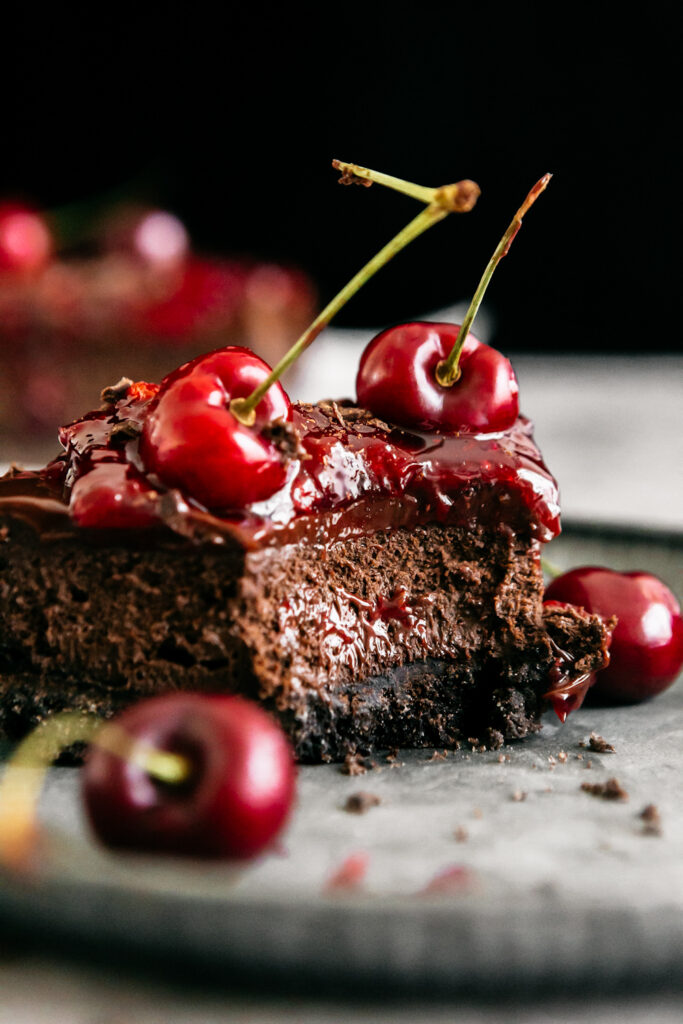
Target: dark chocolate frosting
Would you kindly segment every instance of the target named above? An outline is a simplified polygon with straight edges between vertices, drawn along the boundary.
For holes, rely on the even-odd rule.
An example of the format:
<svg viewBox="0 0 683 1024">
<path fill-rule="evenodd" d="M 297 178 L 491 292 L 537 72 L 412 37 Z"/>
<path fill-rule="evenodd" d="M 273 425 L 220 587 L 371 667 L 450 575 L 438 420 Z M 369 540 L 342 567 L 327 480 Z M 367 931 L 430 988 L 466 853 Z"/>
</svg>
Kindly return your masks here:
<svg viewBox="0 0 683 1024">
<path fill-rule="evenodd" d="M 398 527 L 409 528 L 431 522 L 463 526 L 479 524 L 512 529 L 544 543 L 559 533 L 558 489 L 533 440 L 531 422 L 521 416 L 510 430 L 493 434 L 462 433 L 454 435 L 403 430 L 379 421 L 368 412 L 345 402 L 322 402 L 317 405 L 295 404 L 292 423 L 299 439 L 297 457 L 290 459 L 286 484 L 269 499 L 241 510 L 207 510 L 176 490 L 165 490 L 154 477 L 145 477 L 154 511 L 154 524 L 145 532 L 221 543 L 231 538 L 247 549 L 300 541 L 321 543 Z M 147 404 L 123 399 L 61 430 L 60 437 L 66 451 L 40 472 L 12 471 L 0 480 L 0 513 L 22 518 L 47 537 L 59 535 L 118 536 L 127 532 L 77 527 L 69 512 L 69 499 L 74 482 L 97 466 L 126 464 L 132 473 L 145 475 L 137 453 L 137 432 Z"/>
</svg>

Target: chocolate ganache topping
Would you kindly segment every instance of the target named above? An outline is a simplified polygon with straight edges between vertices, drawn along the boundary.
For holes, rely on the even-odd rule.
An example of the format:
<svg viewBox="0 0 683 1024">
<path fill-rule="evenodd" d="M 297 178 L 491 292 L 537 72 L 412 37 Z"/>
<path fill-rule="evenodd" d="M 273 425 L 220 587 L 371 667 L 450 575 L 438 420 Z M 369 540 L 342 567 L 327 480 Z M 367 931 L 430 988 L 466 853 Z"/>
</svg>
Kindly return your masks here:
<svg viewBox="0 0 683 1024">
<path fill-rule="evenodd" d="M 509 430 L 497 433 L 428 433 L 396 428 L 348 402 L 322 402 L 316 405 L 294 404 L 291 426 L 299 441 L 290 449 L 286 482 L 270 499 L 240 509 L 206 509 L 186 494 L 165 487 L 152 474 L 146 474 L 137 449 L 142 422 L 157 392 L 156 385 L 134 385 L 105 391 L 106 406 L 61 429 L 59 437 L 65 451 L 40 472 L 12 471 L 0 480 L 0 512 L 26 519 L 43 534 L 58 535 L 80 533 L 111 538 L 111 531 L 153 531 L 220 543 L 230 537 L 247 549 L 302 541 L 321 543 L 388 529 L 428 524 L 502 526 L 528 535 L 530 539 L 545 543 L 559 533 L 558 489 L 534 442 L 531 422 L 521 416 Z"/>
</svg>

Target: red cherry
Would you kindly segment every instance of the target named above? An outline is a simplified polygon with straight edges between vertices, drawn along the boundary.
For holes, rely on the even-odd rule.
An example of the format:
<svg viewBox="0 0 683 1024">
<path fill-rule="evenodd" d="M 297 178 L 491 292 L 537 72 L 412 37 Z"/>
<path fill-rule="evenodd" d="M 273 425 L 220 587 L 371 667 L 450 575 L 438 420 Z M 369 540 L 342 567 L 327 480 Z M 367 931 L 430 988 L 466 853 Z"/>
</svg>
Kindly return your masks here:
<svg viewBox="0 0 683 1024">
<path fill-rule="evenodd" d="M 172 290 L 149 302 L 132 313 L 136 329 L 141 332 L 157 336 L 181 338 L 201 332 L 209 332 L 220 329 L 236 317 L 243 300 L 247 272 L 245 268 L 238 264 L 188 257 L 174 278 Z"/>
<path fill-rule="evenodd" d="M 455 385 L 444 387 L 436 380 L 436 368 L 449 354 L 458 336 L 460 326 L 444 323 L 413 322 L 395 326 L 382 332 L 371 341 L 362 355 L 356 383 L 358 403 L 389 422 L 424 430 L 494 432 L 509 429 L 519 416 L 518 384 L 510 362 L 500 353 L 469 334 L 465 342 L 459 363 L 461 374 Z"/>
<path fill-rule="evenodd" d="M 294 800 L 296 775 L 291 750 L 284 734 L 260 707 L 239 697 L 175 694 L 145 701 L 122 713 L 116 722 L 133 745 L 127 760 L 98 746 L 90 749 L 83 772 L 83 792 L 89 817 L 96 834 L 107 846 L 209 857 L 251 857 L 265 848 L 284 826 Z M 158 782 L 144 767 L 144 751 L 151 749 L 185 757 L 189 763 L 190 774 L 183 782 Z"/>
<path fill-rule="evenodd" d="M 231 398 L 246 397 L 254 391 L 270 373 L 269 365 L 249 349 L 241 346 L 228 346 L 200 356 L 186 363 L 163 379 L 162 390 L 179 379 L 198 374 L 213 374 L 219 377 Z M 290 420 L 292 415 L 291 403 L 280 383 L 271 386 L 264 397 L 255 408 L 256 424 L 265 424 L 277 419 Z"/>
<path fill-rule="evenodd" d="M 133 466 L 124 462 L 101 461 L 77 480 L 72 488 L 69 508 L 70 516 L 78 526 L 105 529 L 139 529 L 155 525 L 158 521 L 156 506 L 157 494 Z"/>
<path fill-rule="evenodd" d="M 38 213 L 26 207 L 13 204 L 0 205 L 0 270 L 24 271 L 33 272 L 39 270 L 47 263 L 52 251 L 52 238 L 45 219 Z"/>
<path fill-rule="evenodd" d="M 166 486 L 177 487 L 210 509 L 238 509 L 271 496 L 285 483 L 286 466 L 275 444 L 261 433 L 262 426 L 276 419 L 290 419 L 292 404 L 279 384 L 273 385 L 256 408 L 256 421 L 253 427 L 241 424 L 229 409 L 231 399 L 247 397 L 269 374 L 269 366 L 247 349 L 230 347 L 199 358 L 185 365 L 164 380 L 155 406 L 145 421 L 140 446 L 140 454 L 147 470 L 156 474 Z"/>
<path fill-rule="evenodd" d="M 642 572 L 621 573 L 607 568 L 595 567 L 579 567 L 554 579 L 546 590 L 546 598 L 576 605 L 607 618 L 614 615 L 619 619 L 611 641 L 609 665 L 598 673 L 588 697 L 612 703 L 634 703 L 662 692 L 675 680 L 683 664 L 683 620 L 678 602 L 667 586 L 655 576 Z"/>
</svg>

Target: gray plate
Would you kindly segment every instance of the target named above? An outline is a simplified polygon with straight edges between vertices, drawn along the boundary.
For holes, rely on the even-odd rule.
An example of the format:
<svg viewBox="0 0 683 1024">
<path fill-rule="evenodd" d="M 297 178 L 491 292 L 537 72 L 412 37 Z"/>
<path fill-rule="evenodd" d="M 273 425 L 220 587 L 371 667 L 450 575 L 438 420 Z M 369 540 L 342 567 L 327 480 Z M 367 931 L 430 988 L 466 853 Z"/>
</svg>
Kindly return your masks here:
<svg viewBox="0 0 683 1024">
<path fill-rule="evenodd" d="M 433 760 L 431 751 L 405 752 L 396 767 L 379 758 L 378 767 L 359 779 L 342 775 L 336 766 L 304 767 L 300 776 L 298 807 L 281 850 L 243 868 L 108 854 L 92 844 L 81 817 L 76 770 L 52 769 L 40 808 L 48 839 L 40 873 L 28 883 L 0 874 L 0 924 L 55 945 L 133 956 L 136 960 L 207 968 L 223 977 L 291 981 L 373 989 L 497 991 L 501 987 L 639 986 L 683 981 L 683 786 L 683 684 L 679 683 L 652 703 L 624 709 L 581 709 L 563 727 L 549 715 L 540 736 L 497 752 L 459 753 Z M 681 537 L 574 527 L 553 544 L 547 556 L 561 568 L 589 563 L 650 570 L 662 577 L 681 595 Z M 358 852 L 367 856 L 367 874 L 357 890 L 329 892 L 327 882 L 345 858 Z M 626 802 L 607 802 L 582 791 L 580 783 L 603 781 L 615 775 L 630 796 Z M 377 795 L 381 803 L 362 816 L 342 810 L 348 795 L 361 789 Z M 662 836 L 645 835 L 639 811 L 655 802 L 662 816 Z M 592 754 L 579 744 L 595 729 L 616 747 L 616 753 Z M 445 870 L 451 882 L 437 892 L 423 892 Z"/>
</svg>

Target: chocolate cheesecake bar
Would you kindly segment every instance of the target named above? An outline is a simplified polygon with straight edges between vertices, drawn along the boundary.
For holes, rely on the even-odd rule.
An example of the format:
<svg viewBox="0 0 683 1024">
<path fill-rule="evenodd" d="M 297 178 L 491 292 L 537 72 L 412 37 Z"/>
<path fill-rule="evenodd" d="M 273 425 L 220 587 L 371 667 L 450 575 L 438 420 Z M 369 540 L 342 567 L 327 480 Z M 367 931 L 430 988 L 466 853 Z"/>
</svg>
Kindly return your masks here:
<svg viewBox="0 0 683 1024">
<path fill-rule="evenodd" d="M 62 432 L 65 453 L 39 473 L 13 471 L 0 481 L 0 735 L 17 739 L 54 710 L 77 708 L 109 715 L 145 696 L 181 689 L 239 693 L 260 700 L 283 724 L 301 761 L 321 761 L 396 746 L 456 746 L 468 742 L 494 747 L 539 730 L 541 713 L 552 705 L 565 712 L 580 703 L 591 673 L 606 663 L 609 629 L 601 618 L 561 604 L 544 607 L 540 551 L 559 531 L 558 493 L 523 417 L 504 433 L 444 435 L 396 428 L 345 402 L 296 405 L 282 443 L 289 446 L 287 482 L 273 497 L 238 512 L 215 513 L 143 473 L 137 452 L 139 426 L 148 398 L 124 385 L 107 393 L 107 405 Z M 144 511 L 138 494 L 120 493 L 116 516 L 105 528 L 75 522 L 70 500 L 74 481 L 85 468 L 116 481 L 116 474 L 144 482 Z"/>
</svg>

